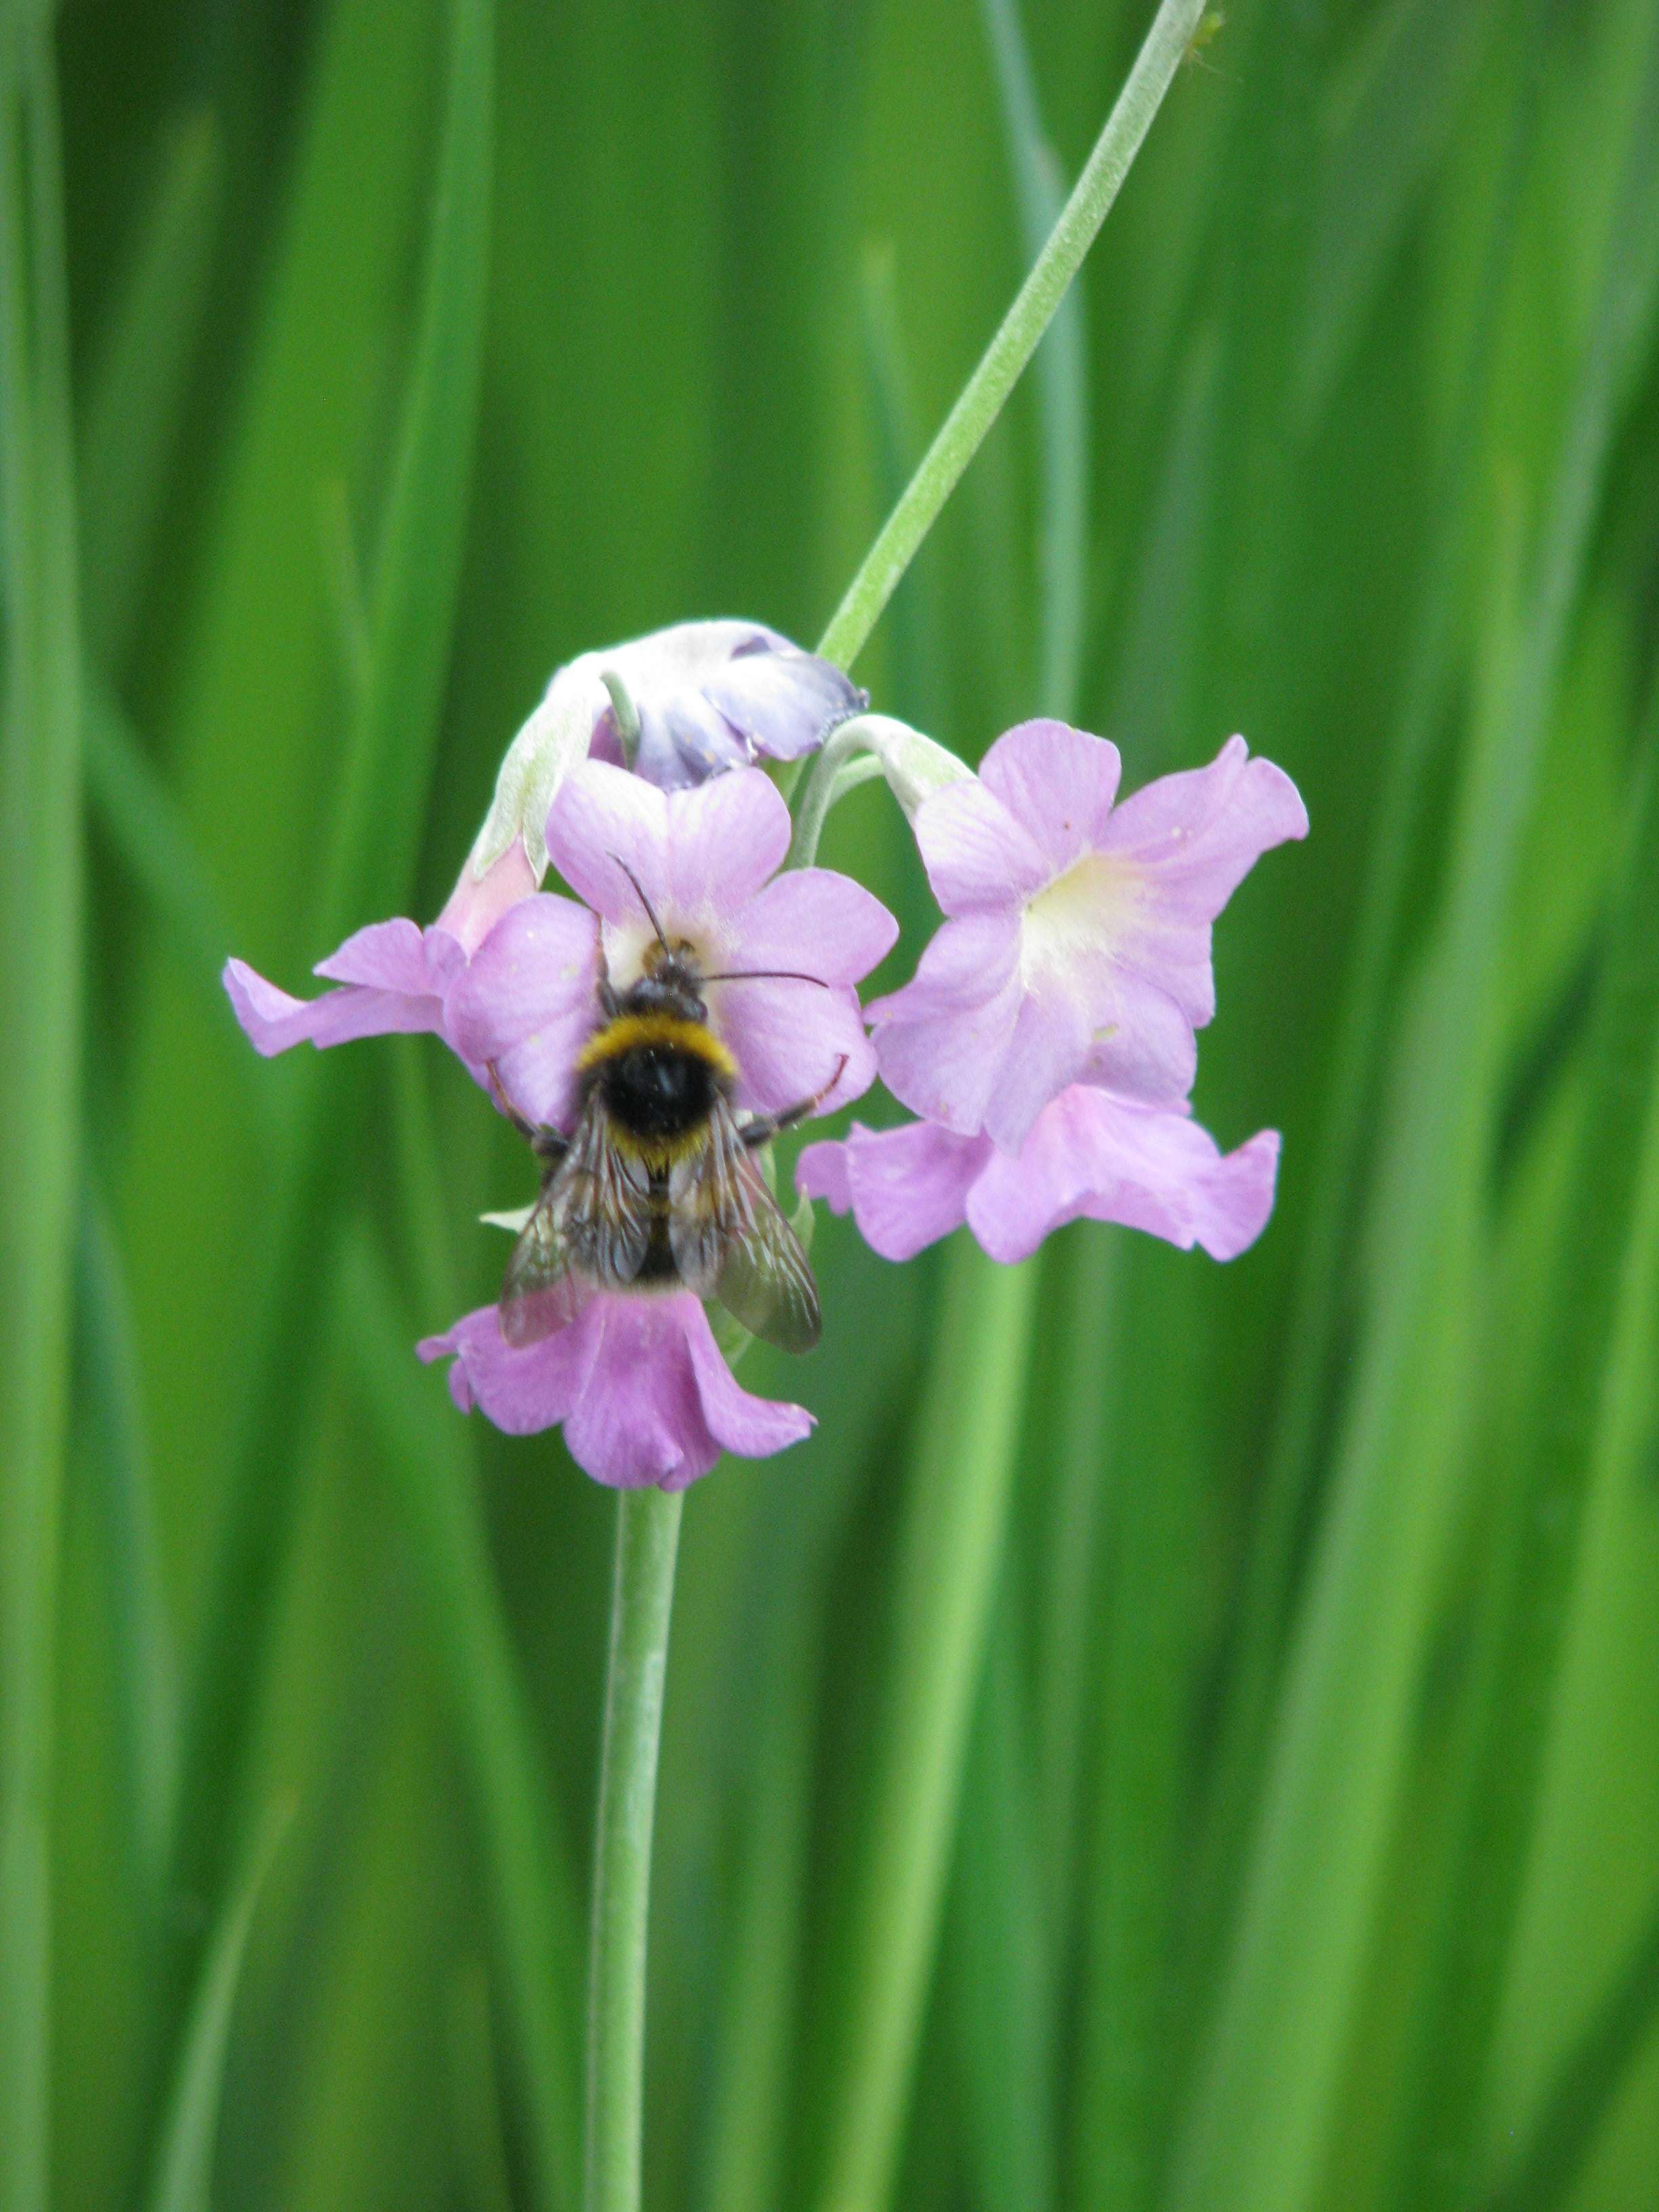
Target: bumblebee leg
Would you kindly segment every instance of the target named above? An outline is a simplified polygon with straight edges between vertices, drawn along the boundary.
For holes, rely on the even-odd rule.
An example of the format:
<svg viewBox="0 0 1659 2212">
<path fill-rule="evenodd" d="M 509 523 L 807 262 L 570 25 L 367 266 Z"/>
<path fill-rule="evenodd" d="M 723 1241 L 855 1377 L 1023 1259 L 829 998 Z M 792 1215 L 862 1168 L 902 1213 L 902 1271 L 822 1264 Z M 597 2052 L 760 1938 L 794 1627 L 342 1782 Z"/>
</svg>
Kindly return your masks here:
<svg viewBox="0 0 1659 2212">
<path fill-rule="evenodd" d="M 756 1150 L 772 1141 L 776 1135 L 806 1117 L 835 1089 L 847 1064 L 847 1055 L 842 1054 L 827 1083 L 810 1097 L 778 1113 L 757 1117 L 744 1126 L 740 1133 L 744 1146 Z"/>
<path fill-rule="evenodd" d="M 490 1060 L 484 1063 L 492 1097 L 499 1109 L 516 1131 L 528 1143 L 538 1159 L 550 1163 L 562 1159 L 568 1149 L 568 1142 L 556 1129 L 532 1122 L 514 1104 L 504 1090 L 495 1062 Z"/>
</svg>

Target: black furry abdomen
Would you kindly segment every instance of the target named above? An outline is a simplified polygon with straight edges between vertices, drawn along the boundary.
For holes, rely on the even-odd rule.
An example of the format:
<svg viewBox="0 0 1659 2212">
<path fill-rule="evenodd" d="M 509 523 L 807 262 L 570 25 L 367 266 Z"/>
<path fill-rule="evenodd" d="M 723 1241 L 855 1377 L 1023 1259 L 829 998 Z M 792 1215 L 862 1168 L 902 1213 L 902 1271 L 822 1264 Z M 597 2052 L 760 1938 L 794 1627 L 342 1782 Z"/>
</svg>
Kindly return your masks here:
<svg viewBox="0 0 1659 2212">
<path fill-rule="evenodd" d="M 614 1121 L 644 1141 L 665 1141 L 682 1136 L 708 1119 L 714 1107 L 717 1084 L 716 1072 L 701 1057 L 675 1046 L 650 1043 L 631 1046 L 603 1066 L 598 1081 L 606 1110 Z"/>
</svg>

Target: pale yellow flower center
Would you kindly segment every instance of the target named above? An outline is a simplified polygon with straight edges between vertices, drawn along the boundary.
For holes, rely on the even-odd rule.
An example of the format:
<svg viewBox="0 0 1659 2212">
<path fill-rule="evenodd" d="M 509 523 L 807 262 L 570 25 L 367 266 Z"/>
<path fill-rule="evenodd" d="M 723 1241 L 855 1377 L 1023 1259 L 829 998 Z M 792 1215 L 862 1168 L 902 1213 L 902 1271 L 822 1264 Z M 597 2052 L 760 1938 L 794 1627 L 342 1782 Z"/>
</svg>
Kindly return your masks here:
<svg viewBox="0 0 1659 2212">
<path fill-rule="evenodd" d="M 1022 972 L 1028 978 L 1061 971 L 1079 955 L 1110 953 L 1139 902 L 1144 887 L 1142 872 L 1127 860 L 1108 854 L 1089 854 L 1031 899 L 1024 912 L 1021 948 Z"/>
</svg>

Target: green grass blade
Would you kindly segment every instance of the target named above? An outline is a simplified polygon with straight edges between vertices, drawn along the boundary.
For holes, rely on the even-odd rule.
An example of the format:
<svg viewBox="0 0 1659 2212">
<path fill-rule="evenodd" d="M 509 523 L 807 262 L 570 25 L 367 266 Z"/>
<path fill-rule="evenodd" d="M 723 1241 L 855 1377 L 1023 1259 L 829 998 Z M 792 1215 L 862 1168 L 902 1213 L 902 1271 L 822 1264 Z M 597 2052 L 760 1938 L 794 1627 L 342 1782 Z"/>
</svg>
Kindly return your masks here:
<svg viewBox="0 0 1659 2212">
<path fill-rule="evenodd" d="M 464 536 L 484 313 L 492 110 L 491 18 L 488 0 L 455 0 L 445 112 L 420 327 L 373 582 L 370 676 L 351 730 L 315 939 L 326 950 L 359 923 L 396 908 L 410 879 L 433 757 Z M 335 1192 L 356 1123 L 362 1079 L 348 1055 L 307 1062 L 291 1164 L 271 1206 L 270 1281 L 241 1405 L 226 1520 L 206 1598 L 203 1635 L 190 1680 L 179 1838 L 182 1877 L 189 1890 L 211 1892 L 229 1839 L 245 1712 L 261 1666 L 306 1396 L 294 1380 L 309 1370 L 324 1322 L 317 1279 Z"/>
<path fill-rule="evenodd" d="M 134 1850 L 137 1893 L 154 1926 L 161 1908 L 178 1753 L 177 1673 L 160 1559 L 131 1322 L 119 1258 L 101 1196 L 88 1182 L 82 1196 L 76 1273 L 78 1467 L 98 1502 L 106 1604 L 112 1629 L 118 1741 L 125 1813 L 120 1827 Z"/>
<path fill-rule="evenodd" d="M 1000 1597 L 989 1626 L 981 1684 L 964 1769 L 947 1967 L 963 2071 L 965 2153 L 974 2180 L 975 2201 L 991 2212 L 1042 2212 L 1058 2201 L 1056 1956 L 1039 1821 L 1011 1576 L 1005 1573 Z"/>
<path fill-rule="evenodd" d="M 825 2091 L 825 2174 L 811 2200 L 824 2212 L 878 2212 L 889 2202 L 935 1942 L 980 1664 L 1016 1467 L 1036 1278 L 1032 1267 L 998 1267 L 963 1237 L 950 1252 L 926 1405 L 905 1504 L 882 1717 L 869 1762 L 868 1820 L 844 1944 L 845 1985 L 828 2040 L 832 2073 Z"/>
<path fill-rule="evenodd" d="M 1096 1773 L 1086 1895 L 1080 2048 L 1070 2103 L 1074 2200 L 1138 2212 L 1157 2202 L 1176 2093 L 1180 1940 L 1185 1929 L 1185 1851 L 1206 1613 L 1200 1564 L 1209 1532 L 1206 1470 L 1196 1419 L 1206 1343 L 1200 1304 L 1203 1258 L 1139 1246 L 1122 1255 L 1109 1438 L 1114 1474 L 1099 1546 Z"/>
<path fill-rule="evenodd" d="M 1443 0 L 1396 0 L 1369 25 L 1347 82 L 1335 87 L 1334 114 L 1323 152 L 1315 198 L 1322 213 L 1315 242 L 1305 339 L 1299 369 L 1298 411 L 1304 425 L 1320 416 L 1360 333 L 1389 258 L 1505 12 L 1502 0 L 1475 0 L 1475 4 L 1446 5 Z M 1538 38 L 1536 23 L 1528 23 L 1520 35 Z"/>
<path fill-rule="evenodd" d="M 246 1953 L 259 1899 L 292 1814 L 292 1807 L 280 1803 L 269 1817 L 240 1881 L 228 1899 L 207 1950 L 160 2137 L 157 2162 L 148 2198 L 148 2212 L 212 2212 L 212 2172 L 219 2126 L 224 2073 Z"/>
<path fill-rule="evenodd" d="M 1628 1410 L 1653 1364 L 1650 1305 L 1659 1241 L 1659 950 L 1650 922 L 1659 906 L 1659 705 L 1645 739 L 1628 860 L 1609 917 L 1607 963 L 1589 1059 L 1589 1096 L 1574 1181 L 1566 1198 L 1547 1339 L 1552 1347 L 1523 1430 L 1522 1458 L 1500 1485 L 1458 1773 L 1454 1838 L 1439 1904 L 1437 1942 L 1421 1983 L 1418 2029 L 1402 2119 L 1395 2200 L 1404 2209 L 1462 2205 L 1471 2193 L 1481 2151 L 1479 2126 L 1503 1983 L 1517 1917 L 1552 1710 L 1552 1696 L 1590 1486 L 1622 1443 L 1627 1464 L 1647 1431 Z"/>
<path fill-rule="evenodd" d="M 1490 202 L 1479 296 L 1464 357 L 1456 414 L 1439 477 L 1433 528 L 1400 679 L 1399 701 L 1349 964 L 1298 1265 L 1280 1401 L 1238 1605 L 1221 1735 L 1211 1782 L 1196 1956 L 1208 1956 L 1233 1893 L 1291 1610 L 1299 1547 L 1316 1471 L 1316 1446 L 1334 1351 L 1347 1307 L 1346 1279 L 1391 1005 L 1390 971 L 1398 947 L 1435 745 L 1462 641 L 1459 617 L 1471 511 L 1516 213 L 1532 140 L 1541 70 L 1540 52 L 1514 106 L 1501 180 Z"/>
<path fill-rule="evenodd" d="M 1083 301 L 1079 282 L 1061 300 L 1032 363 L 1039 423 L 1037 709 L 1062 717 L 1074 711 L 1081 664 L 1086 593 L 1091 432 Z M 1020 0 L 981 0 L 997 82 L 1024 249 L 1035 263 L 1064 205 L 1064 190 L 1059 162 L 1043 131 L 1031 64 L 1019 14 Z"/>
<path fill-rule="evenodd" d="M 460 1416 L 449 1407 L 437 1376 L 418 1375 L 402 1300 L 365 1238 L 353 1238 L 343 1252 L 340 1299 L 341 1330 L 353 1345 L 357 1382 L 385 1445 L 385 1461 L 399 1499 L 451 1691 L 453 1723 L 463 1753 L 489 1881 L 496 1968 L 514 2032 L 526 2130 L 532 2149 L 538 2204 L 550 2212 L 576 2205 L 580 2191 L 579 2030 L 582 2010 L 580 1915 L 550 1813 L 550 1800 L 514 1658 L 476 1496 L 477 1474 Z"/>
<path fill-rule="evenodd" d="M 176 805 L 111 688 L 94 672 L 84 687 L 82 738 L 86 796 L 93 817 L 134 888 L 169 938 L 185 968 L 214 999 L 216 1012 L 223 990 L 218 976 L 228 937 L 222 910 Z"/>
<path fill-rule="evenodd" d="M 222 179 L 220 131 L 210 112 L 188 114 L 168 132 L 153 195 L 108 319 L 90 380 L 80 472 L 84 543 L 83 599 L 88 651 L 108 671 L 118 668 L 132 640 L 148 579 L 167 476 L 184 426 L 190 369 L 202 331 Z"/>
<path fill-rule="evenodd" d="M 0 24 L 0 554 L 3 558 L 4 667 L 0 752 L 0 921 L 15 951 L 0 988 L 0 1107 L 8 1152 L 0 1188 L 0 1312 L 9 1349 L 0 1370 L 0 2207 L 6 2212 L 45 2212 L 51 2190 L 52 1947 L 49 1881 L 56 1638 L 63 1469 L 68 1431 L 71 1274 L 78 1174 L 81 918 L 78 623 L 60 149 L 50 27 L 10 12 Z"/>
<path fill-rule="evenodd" d="M 1499 2183 L 1482 2201 L 1482 2212 L 1554 2212 L 1571 2201 L 1597 2134 L 1627 2082 L 1632 2068 L 1650 2044 L 1659 2013 L 1659 1909 L 1655 1909 L 1632 1946 L 1626 1960 L 1572 2046 L 1546 2095 L 1531 2133 Z"/>
<path fill-rule="evenodd" d="M 1454 1462 L 1468 1373 L 1459 1366 L 1475 1248 L 1474 1215 L 1498 1108 L 1494 1024 L 1504 907 L 1620 407 L 1648 331 L 1659 263 L 1659 201 L 1644 178 L 1659 145 L 1645 95 L 1632 124 L 1630 173 L 1564 437 L 1511 672 L 1498 664 L 1466 786 L 1444 917 L 1406 1062 L 1402 1093 L 1379 1172 L 1375 1305 L 1293 1652 L 1235 1952 L 1185 2142 L 1175 2201 L 1183 2212 L 1292 2212 L 1309 2201 L 1322 2157 L 1405 1751 L 1412 1691 L 1421 1665 L 1435 1580 L 1458 1506 Z"/>
</svg>

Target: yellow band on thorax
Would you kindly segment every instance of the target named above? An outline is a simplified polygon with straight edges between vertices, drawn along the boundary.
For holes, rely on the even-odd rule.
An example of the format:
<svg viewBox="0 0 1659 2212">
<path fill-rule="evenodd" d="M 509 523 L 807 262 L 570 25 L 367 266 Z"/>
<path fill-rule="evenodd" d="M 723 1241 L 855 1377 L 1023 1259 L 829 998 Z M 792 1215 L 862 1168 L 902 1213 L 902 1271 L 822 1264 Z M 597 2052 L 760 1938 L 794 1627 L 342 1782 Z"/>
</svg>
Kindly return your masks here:
<svg viewBox="0 0 1659 2212">
<path fill-rule="evenodd" d="M 735 1079 L 738 1066 L 730 1052 L 706 1025 L 663 1013 L 620 1015 L 591 1036 L 577 1057 L 577 1070 L 585 1073 L 636 1047 L 653 1046 L 684 1051 L 699 1059 L 727 1079 Z"/>
</svg>

